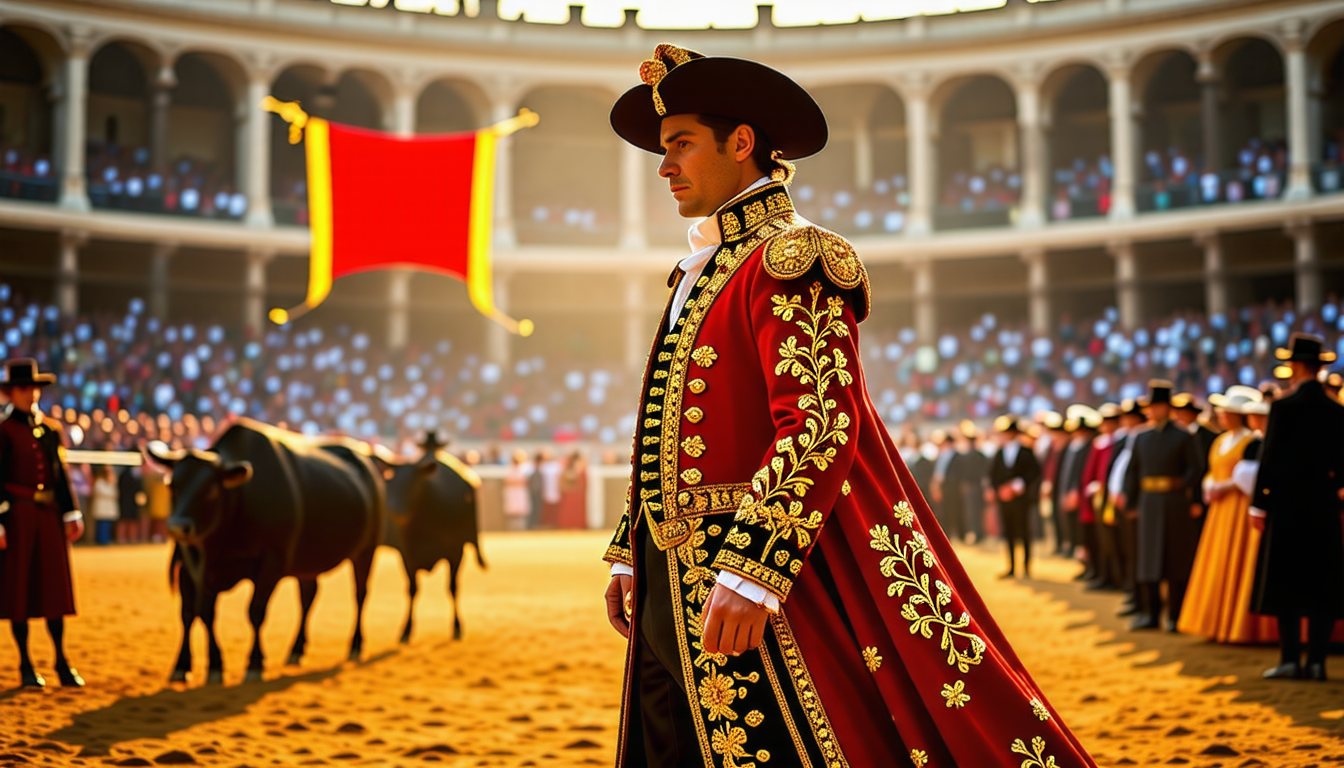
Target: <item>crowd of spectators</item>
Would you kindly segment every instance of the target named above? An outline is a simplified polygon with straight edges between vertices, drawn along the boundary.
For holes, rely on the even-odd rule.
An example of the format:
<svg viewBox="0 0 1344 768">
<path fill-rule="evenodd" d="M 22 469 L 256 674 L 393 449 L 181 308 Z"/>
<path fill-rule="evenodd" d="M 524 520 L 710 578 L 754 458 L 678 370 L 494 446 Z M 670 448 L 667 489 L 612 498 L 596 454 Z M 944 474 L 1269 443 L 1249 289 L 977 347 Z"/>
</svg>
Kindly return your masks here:
<svg viewBox="0 0 1344 768">
<path fill-rule="evenodd" d="M 1016 206 L 1021 192 L 1021 176 L 1017 170 L 994 165 L 982 170 L 953 172 L 946 175 L 943 181 L 939 202 L 941 208 L 966 214 L 990 212 L 1005 212 Z"/>
<path fill-rule="evenodd" d="M 149 149 L 142 147 L 130 149 L 113 142 L 90 143 L 86 158 L 89 198 L 93 207 L 118 209 L 215 219 L 240 220 L 246 215 L 248 203 L 246 196 L 232 186 L 230 174 L 224 172 L 214 163 L 186 157 L 179 158 L 163 173 L 152 168 Z"/>
<path fill-rule="evenodd" d="M 1183 148 L 1172 146 L 1163 152 L 1153 148 L 1145 154 L 1139 207 L 1155 210 L 1164 210 L 1181 207 L 1279 198 L 1284 190 L 1289 161 L 1286 145 L 1281 139 L 1264 140 L 1255 137 L 1237 150 L 1234 167 L 1223 169 L 1204 163 Z"/>
<path fill-rule="evenodd" d="M 0 196 L 20 199 L 54 201 L 58 194 L 58 178 L 50 158 L 46 154 L 37 152 L 27 147 L 13 146 L 0 140 Z"/>
<path fill-rule="evenodd" d="M 793 189 L 793 198 L 800 213 L 809 220 L 846 235 L 871 234 L 894 234 L 905 230 L 906 212 L 910 203 L 910 194 L 905 175 L 897 174 L 889 178 L 876 178 L 868 190 L 858 190 L 849 186 L 819 185 L 800 183 Z"/>
<path fill-rule="evenodd" d="M 1102 155 L 1090 163 L 1079 156 L 1068 166 L 1057 168 L 1054 173 L 1054 198 L 1051 203 L 1050 218 L 1054 220 L 1065 220 L 1093 216 L 1105 216 L 1110 208 L 1113 167 L 1108 156 Z"/>
<path fill-rule="evenodd" d="M 389 352 L 360 329 L 274 328 L 255 340 L 225 326 L 163 323 L 145 315 L 143 302 L 135 299 L 125 313 L 63 318 L 54 307 L 25 301 L 0 284 L 0 358 L 29 355 L 61 378 L 44 399 L 53 414 L 70 424 L 72 443 L 87 448 L 125 448 L 155 438 L 175 447 L 204 446 L 220 419 L 231 412 L 308 433 L 338 432 L 381 441 L 409 453 L 420 435 L 435 430 L 467 443 L 586 443 L 622 452 L 634 427 L 638 374 L 618 363 L 595 364 L 552 353 L 498 364 L 457 348 L 449 338 Z M 1094 404 L 1139 396 L 1149 377 L 1171 378 L 1178 388 L 1202 396 L 1237 383 L 1255 385 L 1272 374 L 1274 349 L 1295 329 L 1321 334 L 1344 356 L 1344 323 L 1339 302 L 1305 315 L 1273 302 L 1245 307 L 1225 317 L 1184 311 L 1128 332 L 1120 328 L 1114 308 L 1086 321 L 1063 318 L 1053 333 L 1042 336 L 989 315 L 928 345 L 918 344 L 913 330 L 865 324 L 861 337 L 868 387 L 880 413 L 891 426 L 990 418 L 1001 412 L 1029 413 L 1079 402 Z M 504 464 L 508 459 L 496 452 L 483 460 Z"/>
</svg>

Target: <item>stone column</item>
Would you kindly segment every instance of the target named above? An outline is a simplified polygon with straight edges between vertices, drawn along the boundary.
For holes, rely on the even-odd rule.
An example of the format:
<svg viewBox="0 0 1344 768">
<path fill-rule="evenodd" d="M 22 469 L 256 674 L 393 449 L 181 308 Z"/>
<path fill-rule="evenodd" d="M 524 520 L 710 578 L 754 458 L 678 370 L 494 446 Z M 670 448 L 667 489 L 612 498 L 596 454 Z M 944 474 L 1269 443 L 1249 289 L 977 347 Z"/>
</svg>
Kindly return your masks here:
<svg viewBox="0 0 1344 768">
<path fill-rule="evenodd" d="M 410 321 L 410 287 L 412 272 L 403 268 L 388 271 L 388 310 L 387 343 L 390 349 L 399 350 L 405 347 L 409 341 Z"/>
<path fill-rule="evenodd" d="M 1290 166 L 1285 193 L 1285 199 L 1305 199 L 1311 197 L 1313 193 L 1310 174 L 1312 162 L 1317 159 L 1312 150 L 1311 136 L 1313 125 L 1310 107 L 1311 96 L 1304 36 L 1301 20 L 1294 20 L 1294 24 L 1285 26 L 1284 35 L 1286 48 L 1285 61 L 1288 135 L 1288 147 Z"/>
<path fill-rule="evenodd" d="M 155 243 L 152 248 L 150 269 L 148 277 L 148 293 L 149 299 L 147 308 L 149 317 L 164 320 L 169 316 L 169 274 L 171 259 L 178 249 L 177 243 Z"/>
<path fill-rule="evenodd" d="M 855 170 L 855 183 L 857 191 L 866 192 L 872 189 L 874 175 L 872 135 L 868 113 L 854 120 L 853 126 L 855 138 L 854 154 Z"/>
<path fill-rule="evenodd" d="M 1124 220 L 1132 218 L 1135 213 L 1135 183 L 1137 167 L 1137 142 L 1133 109 L 1131 71 L 1127 63 L 1109 66 L 1106 73 L 1109 87 L 1110 149 L 1113 171 L 1111 194 L 1111 205 L 1108 217 L 1113 220 Z"/>
<path fill-rule="evenodd" d="M 620 185 L 620 201 L 621 231 L 619 246 L 622 250 L 641 251 L 647 249 L 646 220 L 646 191 L 648 184 L 646 176 L 650 171 L 649 166 L 645 159 L 646 153 L 638 148 L 625 142 L 621 142 Z"/>
<path fill-rule="evenodd" d="M 511 334 L 497 322 L 487 320 L 486 325 L 485 337 L 487 359 L 506 367 L 511 359 Z M 494 279 L 495 305 L 500 312 L 507 314 L 509 310 L 511 274 L 495 271 Z"/>
<path fill-rule="evenodd" d="M 517 237 L 513 211 L 512 136 L 498 139 L 496 153 L 495 194 L 494 206 L 495 244 L 502 249 L 513 249 L 517 247 Z M 492 122 L 499 122 L 514 116 L 517 112 L 517 99 L 510 97 L 499 97 L 492 106 Z"/>
<path fill-rule="evenodd" d="M 79 309 L 79 250 L 87 241 L 87 232 L 66 229 L 60 232 L 58 240 L 58 252 L 55 293 L 54 300 L 61 313 L 67 317 L 77 316 Z"/>
<path fill-rule="evenodd" d="M 1021 76 L 1015 84 L 1017 115 L 1021 149 L 1020 170 L 1022 183 L 1017 226 L 1024 228 L 1040 227 L 1045 222 L 1045 196 L 1047 155 L 1041 113 L 1039 83 L 1032 71 Z"/>
<path fill-rule="evenodd" d="M 257 68 L 250 73 L 243 107 L 246 121 L 245 135 L 246 139 L 239 148 L 241 173 L 239 186 L 247 198 L 248 208 L 245 221 L 247 225 L 270 228 L 274 223 L 271 202 L 270 164 L 271 160 L 271 115 L 262 108 L 262 101 L 270 92 L 271 74 L 269 70 Z"/>
<path fill-rule="evenodd" d="M 651 339 L 650 330 L 646 325 L 644 317 L 645 301 L 644 292 L 645 280 L 637 274 L 627 274 L 625 278 L 625 331 L 624 358 L 627 367 L 633 370 L 638 368 L 644 363 Z M 661 328 L 656 333 L 663 333 Z"/>
<path fill-rule="evenodd" d="M 1210 52 L 1202 52 L 1199 57 L 1196 79 L 1200 86 L 1202 115 L 1204 167 L 1198 167 L 1193 170 L 1199 174 L 1206 170 L 1221 171 L 1224 163 L 1221 144 L 1221 113 L 1219 101 L 1219 92 L 1221 76 L 1213 60 Z"/>
<path fill-rule="evenodd" d="M 63 132 L 59 139 L 62 157 L 60 207 L 77 211 L 88 211 L 90 207 L 85 179 L 87 103 L 87 79 L 91 30 L 79 27 L 70 29 L 70 47 L 63 68 L 63 97 L 61 125 Z"/>
<path fill-rule="evenodd" d="M 1221 234 L 1215 232 L 1200 232 L 1194 238 L 1196 244 L 1204 250 L 1205 311 L 1207 316 L 1226 315 L 1229 309 L 1229 284 Z"/>
<path fill-rule="evenodd" d="M 914 277 L 914 312 L 917 341 L 921 344 L 932 344 L 936 342 L 938 330 L 938 322 L 935 297 L 934 263 L 930 260 L 920 260 L 910 264 Z"/>
<path fill-rule="evenodd" d="M 248 249 L 245 255 L 244 296 L 242 318 L 245 334 L 250 338 L 259 338 L 264 332 L 267 312 L 265 304 L 265 295 L 267 284 L 266 268 L 274 254 L 270 250 L 258 248 Z"/>
<path fill-rule="evenodd" d="M 1109 254 L 1115 261 L 1115 280 L 1117 292 L 1117 302 L 1122 328 L 1133 331 L 1141 325 L 1143 312 L 1141 291 L 1138 281 L 1138 269 L 1137 256 L 1133 242 L 1127 241 L 1116 241 L 1109 244 L 1107 249 Z"/>
<path fill-rule="evenodd" d="M 932 231 L 933 208 L 936 195 L 935 178 L 936 168 L 928 89 L 928 76 L 923 73 L 912 73 L 897 84 L 897 90 L 905 99 L 907 138 L 907 162 L 910 204 L 906 219 L 906 233 L 914 236 L 927 235 Z"/>
<path fill-rule="evenodd" d="M 169 163 L 168 152 L 168 140 L 172 92 L 178 83 L 173 65 L 170 61 L 163 61 L 155 80 L 151 85 L 150 144 L 150 158 L 151 168 L 155 173 L 164 174 Z"/>
<path fill-rule="evenodd" d="M 1044 335 L 1051 333 L 1053 322 L 1053 310 L 1051 296 L 1047 253 L 1044 249 L 1034 248 L 1021 253 L 1021 257 L 1028 267 L 1029 323 L 1033 334 Z"/>
<path fill-rule="evenodd" d="M 399 136 L 408 137 L 415 135 L 416 120 L 417 93 L 409 83 L 399 83 L 396 88 L 393 99 L 391 118 L 391 131 Z"/>
<path fill-rule="evenodd" d="M 1296 309 L 1298 313 L 1303 314 L 1319 309 L 1323 305 L 1324 292 L 1319 254 L 1315 228 L 1311 221 L 1290 221 L 1284 230 L 1294 241 L 1294 261 L 1296 288 Z"/>
</svg>

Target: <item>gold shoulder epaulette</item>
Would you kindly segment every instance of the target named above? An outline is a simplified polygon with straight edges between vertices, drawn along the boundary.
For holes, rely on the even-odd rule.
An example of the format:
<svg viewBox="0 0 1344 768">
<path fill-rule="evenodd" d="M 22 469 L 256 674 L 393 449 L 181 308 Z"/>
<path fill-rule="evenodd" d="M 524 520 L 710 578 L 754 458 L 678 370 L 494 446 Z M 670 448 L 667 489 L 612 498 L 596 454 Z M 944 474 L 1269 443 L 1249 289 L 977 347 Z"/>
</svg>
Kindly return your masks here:
<svg viewBox="0 0 1344 768">
<path fill-rule="evenodd" d="M 852 290 L 862 286 L 862 305 L 858 314 L 861 321 L 867 315 L 870 293 L 866 270 L 852 245 L 840 235 L 812 224 L 805 224 L 788 229 L 773 237 L 766 246 L 763 256 L 763 267 L 770 276 L 782 280 L 796 279 L 806 274 L 819 258 L 828 279 L 841 289 Z"/>
</svg>

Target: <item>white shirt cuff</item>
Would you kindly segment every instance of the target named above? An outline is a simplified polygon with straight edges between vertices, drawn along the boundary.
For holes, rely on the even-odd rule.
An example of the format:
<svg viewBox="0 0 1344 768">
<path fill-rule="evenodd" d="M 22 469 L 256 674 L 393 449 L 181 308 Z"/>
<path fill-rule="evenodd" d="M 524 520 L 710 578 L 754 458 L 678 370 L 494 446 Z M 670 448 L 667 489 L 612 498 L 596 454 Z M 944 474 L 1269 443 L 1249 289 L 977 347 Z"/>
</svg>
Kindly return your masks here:
<svg viewBox="0 0 1344 768">
<path fill-rule="evenodd" d="M 1249 497 L 1253 495 L 1255 482 L 1259 467 L 1259 462 L 1243 460 L 1237 463 L 1234 468 L 1232 479 L 1233 484 L 1244 494 Z"/>
<path fill-rule="evenodd" d="M 1249 508 L 1249 513 L 1251 517 L 1260 518 L 1267 518 L 1267 513 L 1266 511 L 1254 506 Z"/>
<path fill-rule="evenodd" d="M 63 514 L 63 522 L 67 523 L 84 519 L 81 510 L 73 510 Z"/>
<path fill-rule="evenodd" d="M 719 572 L 716 576 L 716 583 L 732 591 L 753 603 L 761 606 L 774 613 L 779 611 L 780 605 L 778 597 L 771 593 L 758 583 L 731 572 Z"/>
<path fill-rule="evenodd" d="M 627 576 L 633 576 L 634 572 L 632 567 L 623 563 L 616 562 L 618 563 L 611 563 L 610 570 L 610 575 L 613 577 L 622 575 Z"/>
</svg>

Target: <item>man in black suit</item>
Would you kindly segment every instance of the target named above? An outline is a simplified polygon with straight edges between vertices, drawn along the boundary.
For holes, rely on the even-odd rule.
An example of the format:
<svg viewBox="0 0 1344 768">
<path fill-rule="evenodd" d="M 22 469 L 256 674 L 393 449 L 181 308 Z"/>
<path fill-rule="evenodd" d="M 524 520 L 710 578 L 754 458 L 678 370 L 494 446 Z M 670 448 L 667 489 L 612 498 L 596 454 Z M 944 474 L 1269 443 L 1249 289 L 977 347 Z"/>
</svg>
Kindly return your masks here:
<svg viewBox="0 0 1344 768">
<path fill-rule="evenodd" d="M 1016 417 L 1004 415 L 995 420 L 994 429 L 1000 446 L 989 465 L 989 482 L 999 506 L 1004 537 L 1007 545 L 1009 568 L 1000 578 L 1009 578 L 1015 575 L 1016 547 L 1020 541 L 1023 551 L 1023 578 L 1030 578 L 1031 537 L 1029 523 L 1031 501 L 1028 492 L 1040 478 L 1040 468 L 1034 453 L 1020 442 L 1021 432 Z"/>
<path fill-rule="evenodd" d="M 1251 508 L 1253 524 L 1262 531 L 1250 610 L 1278 617 L 1282 656 L 1280 664 L 1264 673 L 1269 679 L 1302 678 L 1326 680 L 1325 658 L 1333 623 L 1344 614 L 1344 546 L 1341 542 L 1341 495 L 1344 489 L 1344 406 L 1330 399 L 1317 377 L 1321 366 L 1335 360 L 1334 353 L 1324 350 L 1320 337 L 1294 333 L 1288 348 L 1277 350 L 1276 355 L 1284 364 L 1274 372 L 1294 388 L 1291 394 L 1275 401 L 1271 406 Z M 1306 667 L 1302 668 L 1300 631 L 1302 618 L 1308 618 L 1308 641 Z"/>
<path fill-rule="evenodd" d="M 1162 601 L 1160 583 L 1166 580 L 1168 588 L 1168 606 L 1167 631 L 1174 632 L 1180 612 L 1198 544 L 1200 518 L 1203 513 L 1200 490 L 1204 464 L 1193 436 L 1171 420 L 1172 384 L 1161 379 L 1150 382 L 1150 394 L 1143 404 L 1152 423 L 1151 428 L 1136 436 L 1126 477 L 1123 505 L 1126 500 L 1134 500 L 1133 506 L 1138 512 L 1138 540 L 1136 576 L 1144 591 L 1146 613 L 1136 617 L 1130 629 L 1154 629 L 1160 626 Z"/>
</svg>

